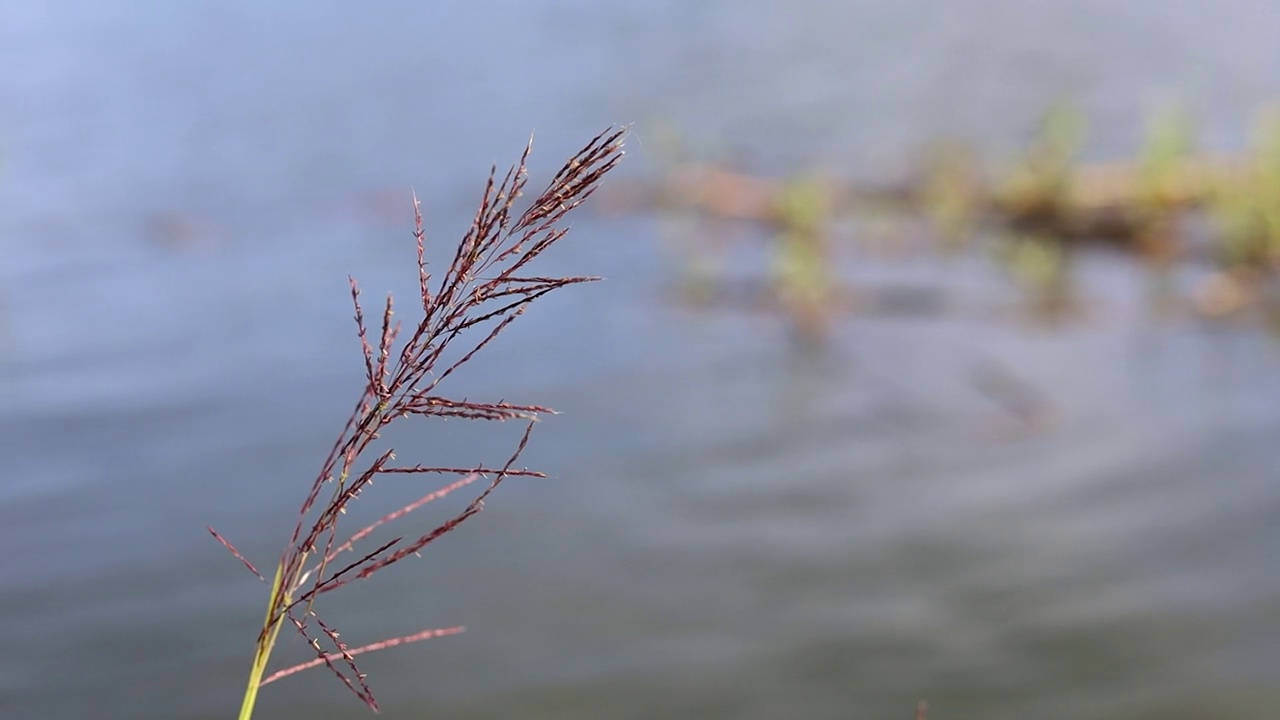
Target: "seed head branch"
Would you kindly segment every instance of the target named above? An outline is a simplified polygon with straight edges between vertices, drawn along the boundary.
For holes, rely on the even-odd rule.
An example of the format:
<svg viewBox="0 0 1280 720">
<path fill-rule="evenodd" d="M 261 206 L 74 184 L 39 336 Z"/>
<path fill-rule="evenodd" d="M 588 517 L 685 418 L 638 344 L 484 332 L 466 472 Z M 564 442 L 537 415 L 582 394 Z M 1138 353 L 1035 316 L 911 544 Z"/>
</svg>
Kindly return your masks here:
<svg viewBox="0 0 1280 720">
<path fill-rule="evenodd" d="M 255 644 L 255 655 L 240 719 L 248 720 L 259 686 L 310 667 L 326 666 L 360 699 L 376 711 L 377 704 L 353 658 L 362 653 L 461 631 L 461 627 L 427 631 L 350 649 L 337 631 L 318 617 L 314 603 L 321 596 L 376 573 L 421 550 L 481 511 L 488 496 L 508 477 L 545 477 L 541 472 L 516 467 L 539 417 L 554 411 L 540 405 L 450 399 L 439 394 L 444 383 L 498 337 L 534 301 L 552 291 L 597 278 L 584 276 L 543 276 L 528 271 L 531 262 L 566 235 L 565 216 L 589 197 L 622 157 L 625 127 L 598 134 L 562 166 L 545 188 L 519 211 L 529 178 L 532 137 L 515 164 L 499 177 L 497 166 L 490 168 L 473 221 L 437 278 L 430 272 L 422 207 L 416 193 L 412 196 L 421 316 L 406 325 L 403 339 L 393 299 L 388 295 L 372 340 L 358 285 L 353 277 L 349 283 L 366 384 L 303 500 L 291 535 L 280 555 L 264 621 Z M 516 446 L 504 465 L 467 468 L 426 464 L 395 466 L 393 448 L 375 449 L 383 427 L 407 415 L 488 421 L 521 420 L 527 424 Z M 383 475 L 458 478 L 348 535 L 340 526 L 342 516 L 378 477 Z M 399 536 L 369 551 L 357 550 L 380 527 L 403 520 L 409 513 L 483 479 L 488 480 L 463 509 L 427 531 Z M 286 622 L 305 638 L 318 657 L 267 676 L 266 667 L 280 630 Z M 266 578 L 222 536 L 210 528 L 213 537 L 260 579 Z M 339 564 L 345 552 L 359 559 Z"/>
</svg>

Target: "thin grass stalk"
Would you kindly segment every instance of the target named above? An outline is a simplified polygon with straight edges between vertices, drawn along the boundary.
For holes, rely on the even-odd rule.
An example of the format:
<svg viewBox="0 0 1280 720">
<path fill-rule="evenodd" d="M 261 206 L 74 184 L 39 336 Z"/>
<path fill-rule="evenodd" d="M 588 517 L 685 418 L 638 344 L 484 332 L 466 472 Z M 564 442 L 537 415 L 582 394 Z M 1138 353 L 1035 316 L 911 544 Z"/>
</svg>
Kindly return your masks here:
<svg viewBox="0 0 1280 720">
<path fill-rule="evenodd" d="M 436 393 L 439 386 L 489 344 L 535 300 L 556 289 L 596 279 L 588 277 L 537 277 L 521 273 L 524 267 L 568 232 L 560 224 L 566 214 L 586 199 L 621 158 L 625 128 L 599 134 L 567 162 L 522 214 L 512 210 L 526 185 L 530 145 L 499 182 L 495 167 L 490 173 L 477 214 L 434 289 L 427 267 L 426 237 L 420 203 L 413 197 L 422 316 L 402 343 L 390 295 L 383 306 L 380 325 L 369 331 L 355 279 L 350 287 L 366 385 L 304 499 L 288 543 L 281 552 L 269 592 L 265 617 L 257 636 L 239 719 L 251 720 L 261 686 L 312 667 L 326 666 L 375 713 L 379 707 L 354 660 L 357 655 L 463 631 L 461 627 L 429 629 L 352 648 L 315 611 L 321 596 L 369 576 L 419 551 L 478 513 L 491 493 L 508 477 L 545 477 L 542 473 L 517 466 L 537 419 L 554 411 L 540 405 L 448 399 Z M 383 428 L 396 420 L 413 416 L 491 421 L 520 420 L 527 423 L 515 449 L 504 464 L 471 468 L 391 464 L 395 454 L 391 448 L 366 461 Z M 431 491 L 348 536 L 338 530 L 346 510 L 378 476 L 459 476 L 452 483 Z M 489 481 L 462 510 L 430 530 L 396 538 L 370 551 L 356 549 L 373 531 L 481 478 Z M 291 624 L 317 654 L 315 659 L 267 674 L 272 654 L 285 623 Z M 210 527 L 211 535 L 265 584 L 265 577 L 228 541 Z M 473 331 L 478 338 L 453 349 L 454 344 Z M 451 348 L 457 353 L 455 361 L 444 359 Z M 339 561 L 348 551 L 358 560 Z"/>
<path fill-rule="evenodd" d="M 256 703 L 258 692 L 262 684 L 262 678 L 269 661 L 279 629 L 279 621 L 272 622 L 279 595 L 283 587 L 282 580 L 283 565 L 277 567 L 273 582 L 262 632 L 256 645 L 247 685 L 238 719 L 243 720 L 251 720 Z"/>
</svg>

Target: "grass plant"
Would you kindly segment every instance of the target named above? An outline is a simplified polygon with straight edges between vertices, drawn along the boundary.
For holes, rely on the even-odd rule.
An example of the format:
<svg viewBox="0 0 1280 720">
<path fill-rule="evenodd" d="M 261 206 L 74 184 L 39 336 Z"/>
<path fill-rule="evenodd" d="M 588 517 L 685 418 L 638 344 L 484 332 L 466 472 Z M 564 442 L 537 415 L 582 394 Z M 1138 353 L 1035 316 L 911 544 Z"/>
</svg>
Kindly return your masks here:
<svg viewBox="0 0 1280 720">
<path fill-rule="evenodd" d="M 593 193 L 604 176 L 621 161 L 625 128 L 601 132 L 569 160 L 523 210 L 517 211 L 528 180 L 527 166 L 532 141 L 515 164 L 499 179 L 496 166 L 491 171 L 476 214 L 443 274 L 434 279 L 427 258 L 428 245 L 418 199 L 413 197 L 420 301 L 413 309 L 414 322 L 404 342 L 392 298 L 388 295 L 376 325 L 368 323 L 355 279 L 349 280 L 358 337 L 362 351 L 365 387 L 304 498 L 270 581 L 220 533 L 208 531 L 269 588 L 263 621 L 256 638 L 239 720 L 251 719 L 260 687 L 305 669 L 324 665 L 373 711 L 379 707 L 355 658 L 365 653 L 458 632 L 463 628 L 431 629 L 353 648 L 344 643 L 335 627 L 317 614 L 316 601 L 322 596 L 369 577 L 413 555 L 475 515 L 503 480 L 513 476 L 543 477 L 541 473 L 516 466 L 537 419 L 551 409 L 537 405 L 449 398 L 440 394 L 444 383 L 515 320 L 532 301 L 560 288 L 597 279 L 583 276 L 549 277 L 533 275 L 529 264 L 568 233 L 564 217 Z M 413 417 L 525 422 L 525 430 L 505 463 L 467 468 L 396 464 L 394 451 L 376 442 L 390 423 Z M 397 473 L 449 479 L 411 503 L 353 532 L 339 525 L 347 510 L 378 477 Z M 433 501 L 468 488 L 478 488 L 465 508 L 437 526 L 418 529 L 372 548 L 367 540 L 376 528 L 393 523 L 405 524 L 407 515 Z M 311 661 L 267 673 L 281 631 L 300 633 L 317 656 Z"/>
</svg>

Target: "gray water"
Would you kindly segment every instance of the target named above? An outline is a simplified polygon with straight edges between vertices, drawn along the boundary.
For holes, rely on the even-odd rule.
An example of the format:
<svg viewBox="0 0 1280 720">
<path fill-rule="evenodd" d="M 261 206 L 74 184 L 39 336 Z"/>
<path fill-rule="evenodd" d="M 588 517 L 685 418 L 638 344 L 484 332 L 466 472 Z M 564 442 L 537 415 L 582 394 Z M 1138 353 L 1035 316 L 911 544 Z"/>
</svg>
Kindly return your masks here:
<svg viewBox="0 0 1280 720">
<path fill-rule="evenodd" d="M 265 590 L 205 534 L 211 524 L 268 568 L 361 380 L 345 278 L 354 273 L 372 296 L 413 290 L 410 187 L 423 199 L 433 241 L 445 246 L 465 225 L 488 164 L 513 161 L 531 129 L 539 133 L 534 172 L 545 172 L 608 123 L 636 121 L 626 174 L 652 167 L 645 140 L 661 121 L 773 171 L 814 163 L 871 176 L 938 134 L 966 137 L 997 158 L 1024 143 L 1041 109 L 1061 95 L 1075 96 L 1094 122 L 1086 155 L 1105 158 L 1133 150 L 1147 105 L 1179 96 L 1197 116 L 1210 150 L 1242 148 L 1250 111 L 1280 91 L 1280 6 L 1243 0 L 1212 3 L 965 0 L 947 3 L 581 2 L 371 3 L 7 3 L 0 10 L 0 400 L 0 716 L 7 718 L 230 718 L 237 706 Z M 1256 329 L 1147 318 L 1143 275 L 1122 258 L 1090 256 L 1081 267 L 1087 318 L 1050 332 L 995 311 L 841 321 L 824 353 L 794 352 L 777 317 L 680 309 L 666 293 L 673 272 L 654 216 L 609 217 L 584 211 L 547 269 L 609 278 L 541 301 L 453 388 L 455 393 L 549 404 L 564 413 L 540 425 L 524 461 L 553 477 L 507 485 L 478 519 L 398 570 L 336 596 L 325 612 L 353 644 L 434 626 L 468 625 L 467 633 L 369 656 L 363 665 L 390 718 L 905 718 L 926 698 L 934 718 L 1275 718 L 1280 676 L 1280 351 Z M 990 263 L 859 265 L 865 284 L 888 278 L 936 284 L 963 307 L 999 308 L 1012 294 Z M 260 717 L 366 717 L 366 711 L 321 669 L 265 688 Z M 458 426 L 405 428 L 396 438 L 404 458 L 501 459 L 513 428 L 493 440 Z M 995 369 L 1036 390 L 1053 421 L 1029 433 L 974 380 Z M 413 488 L 377 487 L 390 503 Z"/>
</svg>

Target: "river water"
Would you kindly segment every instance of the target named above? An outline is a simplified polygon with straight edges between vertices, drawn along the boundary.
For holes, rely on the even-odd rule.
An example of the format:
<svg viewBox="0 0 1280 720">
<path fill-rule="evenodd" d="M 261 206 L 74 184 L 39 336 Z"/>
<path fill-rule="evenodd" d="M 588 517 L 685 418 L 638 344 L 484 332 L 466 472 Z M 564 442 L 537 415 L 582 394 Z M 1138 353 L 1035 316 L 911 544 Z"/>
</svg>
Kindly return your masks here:
<svg viewBox="0 0 1280 720">
<path fill-rule="evenodd" d="M 1040 111 L 1059 96 L 1075 97 L 1094 123 L 1085 154 L 1105 159 L 1135 148 L 1148 104 L 1181 97 L 1199 118 L 1205 146 L 1226 152 L 1244 146 L 1249 113 L 1280 90 L 1280 6 L 1242 0 L 1208 3 L 961 0 L 945 3 L 518 2 L 428 3 L 141 2 L 126 7 L 74 1 L 6 4 L 0 11 L 0 508 L 0 716 L 7 718 L 223 718 L 236 710 L 265 590 L 206 535 L 211 524 L 268 568 L 309 481 L 359 387 L 361 367 L 345 289 L 349 272 L 373 295 L 414 288 L 409 188 L 423 198 L 433 241 L 445 246 L 465 225 L 488 164 L 513 161 L 531 129 L 538 132 L 534 173 L 545 172 L 606 124 L 635 121 L 626 175 L 648 170 L 659 123 L 673 124 L 712 147 L 738 149 L 764 172 L 816 164 L 873 177 L 928 137 L 959 134 L 998 157 L 1025 142 Z M 1047 331 L 998 311 L 842 319 L 822 353 L 793 351 L 779 319 L 737 312 L 692 312 L 671 302 L 659 218 L 584 212 L 546 267 L 609 278 L 541 301 L 454 388 L 453 393 L 547 404 L 563 413 L 541 424 L 524 461 L 552 477 L 508 484 L 476 520 L 409 563 L 334 599 L 325 612 L 352 643 L 460 623 L 467 633 L 370 656 L 363 664 L 389 718 L 907 718 L 925 698 L 935 718 L 1273 718 L 1280 700 L 1280 350 L 1255 328 L 1149 318 L 1141 272 L 1121 257 L 1086 256 L 1078 270 L 1088 309 L 1083 320 Z M 1007 280 L 988 262 L 920 260 L 858 267 L 860 282 L 927 282 L 969 308 L 1011 302 Z M 260 717 L 348 718 L 367 712 L 320 669 L 264 689 Z M 514 428 L 487 435 L 459 425 L 405 428 L 395 437 L 403 458 L 502 459 Z M 990 385 L 1029 387 L 1053 420 L 1028 433 Z M 385 483 L 369 494 L 369 513 L 413 490 Z M 285 658 L 307 657 L 291 640 Z"/>
</svg>

